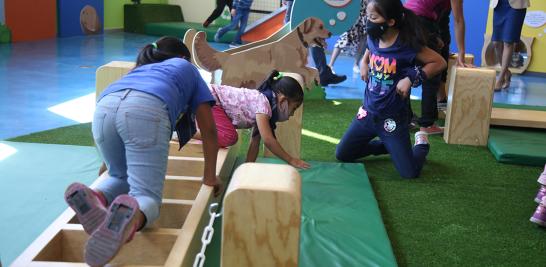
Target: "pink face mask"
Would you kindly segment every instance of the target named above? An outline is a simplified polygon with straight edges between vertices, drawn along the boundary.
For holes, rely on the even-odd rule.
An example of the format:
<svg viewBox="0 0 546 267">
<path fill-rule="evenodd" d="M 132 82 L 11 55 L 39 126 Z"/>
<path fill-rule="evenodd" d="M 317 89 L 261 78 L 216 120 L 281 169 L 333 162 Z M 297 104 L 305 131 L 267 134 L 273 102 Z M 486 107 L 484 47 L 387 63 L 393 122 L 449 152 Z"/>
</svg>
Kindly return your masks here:
<svg viewBox="0 0 546 267">
<path fill-rule="evenodd" d="M 277 106 L 278 120 L 280 122 L 286 121 L 289 119 L 290 115 L 290 113 L 288 105 L 288 101 L 281 101 L 283 102 L 279 103 L 278 108 Z"/>
</svg>

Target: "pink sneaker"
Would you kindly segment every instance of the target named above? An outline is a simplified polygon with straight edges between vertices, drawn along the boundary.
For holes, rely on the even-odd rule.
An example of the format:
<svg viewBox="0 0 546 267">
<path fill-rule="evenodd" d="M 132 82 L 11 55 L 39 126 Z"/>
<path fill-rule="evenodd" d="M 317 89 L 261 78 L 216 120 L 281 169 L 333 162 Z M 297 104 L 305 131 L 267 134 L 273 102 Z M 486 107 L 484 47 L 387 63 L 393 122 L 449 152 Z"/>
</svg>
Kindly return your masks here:
<svg viewBox="0 0 546 267">
<path fill-rule="evenodd" d="M 441 134 L 445 133 L 444 132 L 444 128 L 442 127 L 440 127 L 435 124 L 432 125 L 428 127 L 420 127 L 420 131 L 423 131 L 430 135 Z"/>
<path fill-rule="evenodd" d="M 87 234 L 91 235 L 105 219 L 107 211 L 105 205 L 105 201 L 100 194 L 83 184 L 79 183 L 73 183 L 65 190 L 65 200 L 70 207 L 74 210 L 79 221 Z"/>
<path fill-rule="evenodd" d="M 546 186 L 542 185 L 541 186 L 538 191 L 535 197 L 535 202 L 540 203 L 545 195 L 546 195 Z"/>
<path fill-rule="evenodd" d="M 424 131 L 419 131 L 415 133 L 415 145 L 422 145 L 429 144 L 428 137 L 428 133 Z"/>
<path fill-rule="evenodd" d="M 120 195 L 111 204 L 105 220 L 91 236 L 86 244 L 85 251 L 85 262 L 91 266 L 103 266 L 113 259 L 117 254 L 123 245 L 131 240 L 138 227 L 139 223 L 136 216 L 139 211 L 139 205 L 135 198 L 128 195 Z"/>
<path fill-rule="evenodd" d="M 546 227 L 546 208 L 544 204 L 542 203 L 540 203 L 537 208 L 535 212 L 530 219 L 530 221 L 544 227 Z"/>
</svg>

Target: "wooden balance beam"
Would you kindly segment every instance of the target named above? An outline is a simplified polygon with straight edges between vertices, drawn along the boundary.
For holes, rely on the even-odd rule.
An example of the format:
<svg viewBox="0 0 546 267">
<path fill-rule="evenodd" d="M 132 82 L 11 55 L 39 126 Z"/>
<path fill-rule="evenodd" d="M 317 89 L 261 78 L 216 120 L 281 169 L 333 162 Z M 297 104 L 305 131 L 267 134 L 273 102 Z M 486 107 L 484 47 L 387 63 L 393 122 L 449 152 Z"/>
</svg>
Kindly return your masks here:
<svg viewBox="0 0 546 267">
<path fill-rule="evenodd" d="M 279 266 L 298 266 L 301 211 L 301 178 L 297 170 L 288 165 L 253 163 L 246 163 L 236 169 L 224 199 L 224 208 L 223 212 L 221 266 L 226 267 Z"/>
<path fill-rule="evenodd" d="M 539 128 L 546 129 L 546 111 L 525 110 L 515 109 L 497 108 L 493 108 L 491 115 L 491 125 L 505 126 L 518 127 Z"/>
<path fill-rule="evenodd" d="M 137 233 L 132 241 L 126 244 L 110 264 L 118 266 L 191 266 L 201 247 L 201 236 L 202 230 L 209 219 L 208 208 L 214 198 L 212 188 L 201 183 L 203 169 L 203 156 L 202 145 L 197 141 L 192 140 L 181 151 L 177 151 L 178 144 L 171 141 L 167 171 L 160 217 L 151 227 Z M 83 255 L 86 241 L 89 237 L 78 222 L 72 209 L 68 208 L 13 262 L 12 267 L 27 266 L 62 266 L 66 267 L 85 266 Z M 240 146 L 240 141 L 232 147 L 218 150 L 217 174 L 226 182 L 231 172 Z M 104 178 L 104 174 L 92 184 L 95 185 Z"/>
</svg>

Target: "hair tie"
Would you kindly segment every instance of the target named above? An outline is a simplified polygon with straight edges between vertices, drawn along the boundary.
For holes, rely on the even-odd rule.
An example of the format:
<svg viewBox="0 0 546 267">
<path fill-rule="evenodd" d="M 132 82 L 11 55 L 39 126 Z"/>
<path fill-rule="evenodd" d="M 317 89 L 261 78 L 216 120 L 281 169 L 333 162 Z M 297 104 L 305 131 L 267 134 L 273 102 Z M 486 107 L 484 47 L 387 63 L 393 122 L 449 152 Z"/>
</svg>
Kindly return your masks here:
<svg viewBox="0 0 546 267">
<path fill-rule="evenodd" d="M 272 79 L 274 80 L 278 80 L 282 78 L 283 77 L 283 73 L 282 72 L 278 72 L 280 73 Z"/>
<path fill-rule="evenodd" d="M 154 42 L 150 44 L 152 45 L 154 49 L 158 49 L 158 47 L 156 43 Z"/>
</svg>

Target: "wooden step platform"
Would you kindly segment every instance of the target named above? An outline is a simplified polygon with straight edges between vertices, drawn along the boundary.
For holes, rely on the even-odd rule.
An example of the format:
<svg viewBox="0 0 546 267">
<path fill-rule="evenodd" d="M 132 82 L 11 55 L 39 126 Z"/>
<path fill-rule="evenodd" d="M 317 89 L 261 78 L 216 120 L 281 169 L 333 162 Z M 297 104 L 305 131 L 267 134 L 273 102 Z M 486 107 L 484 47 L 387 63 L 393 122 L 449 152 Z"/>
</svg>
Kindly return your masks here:
<svg viewBox="0 0 546 267">
<path fill-rule="evenodd" d="M 497 108 L 492 108 L 491 118 L 490 125 L 507 126 L 518 127 L 541 128 L 546 129 L 546 111 L 526 110 L 515 109 Z"/>
<path fill-rule="evenodd" d="M 132 241 L 125 245 L 110 264 L 116 266 L 192 266 L 196 255 L 201 247 L 201 236 L 204 226 L 209 220 L 208 207 L 214 198 L 212 188 L 201 184 L 204 163 L 202 147 L 199 141 L 192 140 L 179 152 L 177 143 L 171 142 L 166 179 L 160 216 L 153 226 L 137 233 Z M 39 266 L 64 267 L 87 266 L 84 262 L 83 255 L 84 247 L 88 236 L 69 207 L 11 264 L 15 267 L 26 266 Z M 239 142 L 232 147 L 225 149 L 220 149 L 218 154 L 217 173 L 223 181 L 227 181 L 235 162 L 241 142 Z M 99 177 L 94 184 L 98 183 L 104 177 Z"/>
</svg>

